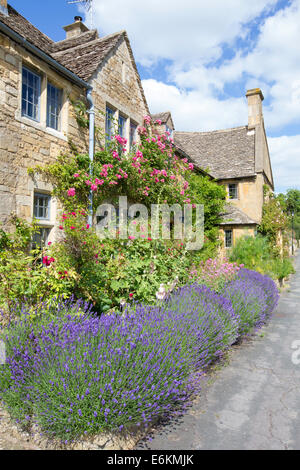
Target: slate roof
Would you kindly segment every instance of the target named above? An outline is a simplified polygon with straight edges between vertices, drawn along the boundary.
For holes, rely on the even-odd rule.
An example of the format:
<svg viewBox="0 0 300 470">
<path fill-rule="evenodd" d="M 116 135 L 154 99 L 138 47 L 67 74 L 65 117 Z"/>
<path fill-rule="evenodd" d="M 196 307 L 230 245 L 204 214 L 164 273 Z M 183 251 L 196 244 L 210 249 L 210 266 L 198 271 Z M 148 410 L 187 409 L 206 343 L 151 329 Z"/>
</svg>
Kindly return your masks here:
<svg viewBox="0 0 300 470">
<path fill-rule="evenodd" d="M 223 220 L 220 224 L 221 225 L 257 225 L 257 222 L 252 219 L 240 209 L 234 205 L 232 204 L 226 204 L 224 213 L 220 214 Z"/>
<path fill-rule="evenodd" d="M 54 59 L 79 77 L 83 80 L 88 81 L 101 64 L 106 57 L 117 45 L 119 40 L 124 39 L 127 45 L 133 66 L 135 70 L 139 87 L 148 112 L 150 114 L 139 75 L 129 40 L 126 31 L 122 31 L 106 36 L 102 38 L 98 38 L 98 34 L 96 30 L 88 31 L 77 37 L 60 41 L 56 43 L 51 39 L 40 31 L 8 4 L 8 17 L 0 12 L 0 21 L 23 37 L 29 42 Z"/>
<path fill-rule="evenodd" d="M 255 135 L 253 130 L 249 132 L 247 126 L 208 132 L 174 132 L 174 141 L 176 146 L 184 151 L 194 162 L 197 166 L 206 170 L 216 179 L 227 179 L 241 177 L 249 177 L 255 175 Z"/>
</svg>

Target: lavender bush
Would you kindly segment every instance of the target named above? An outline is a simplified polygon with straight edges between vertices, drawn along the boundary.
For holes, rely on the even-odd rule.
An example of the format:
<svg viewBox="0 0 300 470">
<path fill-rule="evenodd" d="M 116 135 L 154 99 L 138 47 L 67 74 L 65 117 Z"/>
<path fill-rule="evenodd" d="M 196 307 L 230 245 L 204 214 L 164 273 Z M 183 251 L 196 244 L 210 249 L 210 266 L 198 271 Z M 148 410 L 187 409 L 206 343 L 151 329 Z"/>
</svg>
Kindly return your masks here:
<svg viewBox="0 0 300 470">
<path fill-rule="evenodd" d="M 59 304 L 60 314 L 47 317 L 47 305 L 44 312 L 40 309 L 33 323 L 31 319 L 32 312 L 23 307 L 22 319 L 10 326 L 6 336 L 7 363 L 0 371 L 0 397 L 14 418 L 24 425 L 31 421 L 35 422 L 47 435 L 69 441 L 77 438 L 84 434 L 91 435 L 102 432 L 118 430 L 148 423 L 187 403 L 195 391 L 199 389 L 199 378 L 203 370 L 252 325 L 256 324 L 276 304 L 277 294 L 265 277 L 258 277 L 243 269 L 236 280 L 227 285 L 222 297 L 205 286 L 193 285 L 179 289 L 166 301 L 156 307 L 137 305 L 125 311 L 122 315 L 115 313 L 98 318 L 91 313 L 87 304 L 78 305 L 72 301 Z M 247 304 L 240 301 L 246 297 L 250 300 Z"/>
<path fill-rule="evenodd" d="M 199 346 L 200 350 L 203 355 L 203 367 L 206 367 L 215 357 L 215 351 L 222 351 L 234 343 L 237 339 L 240 320 L 239 312 L 235 312 L 230 301 L 215 292 L 205 285 L 200 285 L 194 284 L 185 286 L 174 293 L 168 301 L 169 306 L 186 313 L 185 314 L 187 319 L 191 312 L 198 312 L 199 317 L 198 321 L 200 330 L 199 333 Z"/>
<path fill-rule="evenodd" d="M 168 412 L 178 404 L 185 402 L 197 386 L 197 381 L 192 380 L 193 373 L 206 365 L 223 350 L 222 320 L 202 301 L 196 308 L 187 310 L 170 308 L 168 304 L 156 308 L 137 305 L 134 311 L 126 311 L 123 316 L 115 314 L 99 318 L 91 316 L 57 318 L 38 329 L 26 320 L 17 324 L 6 338 L 8 355 L 6 372 L 2 374 L 1 396 L 13 415 L 23 424 L 33 416 L 37 424 L 48 434 L 63 439 L 72 439 L 84 433 L 92 434 L 148 422 Z"/>
<path fill-rule="evenodd" d="M 279 295 L 275 284 L 271 279 L 256 272 L 241 268 L 236 279 L 224 286 L 222 295 L 231 301 L 234 311 L 239 313 L 240 319 L 238 332 L 240 336 L 248 333 L 251 329 L 260 327 L 266 320 L 268 316 L 276 306 L 278 301 Z"/>
<path fill-rule="evenodd" d="M 254 286 L 258 286 L 262 288 L 266 296 L 266 300 L 267 306 L 265 312 L 266 316 L 270 315 L 277 305 L 279 298 L 279 292 L 274 281 L 269 277 L 265 275 L 260 274 L 259 272 L 250 270 L 243 268 L 238 272 L 238 278 L 242 279 L 246 279 L 252 282 Z"/>
</svg>

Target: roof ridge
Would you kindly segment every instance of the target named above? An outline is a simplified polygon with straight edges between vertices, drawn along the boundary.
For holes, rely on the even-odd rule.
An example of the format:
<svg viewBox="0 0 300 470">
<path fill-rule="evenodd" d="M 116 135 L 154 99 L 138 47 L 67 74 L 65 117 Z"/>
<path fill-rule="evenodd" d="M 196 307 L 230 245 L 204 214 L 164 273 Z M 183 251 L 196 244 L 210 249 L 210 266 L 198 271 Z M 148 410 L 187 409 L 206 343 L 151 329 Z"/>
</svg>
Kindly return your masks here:
<svg viewBox="0 0 300 470">
<path fill-rule="evenodd" d="M 97 29 L 93 29 L 85 32 L 76 37 L 66 38 L 62 40 L 54 42 L 54 45 L 61 45 L 63 43 L 67 43 L 65 42 L 71 41 L 79 37 L 86 36 L 92 33 L 98 32 L 97 31 Z"/>
<path fill-rule="evenodd" d="M 113 33 L 104 37 L 100 38 L 97 38 L 91 41 L 80 44 L 76 46 L 65 49 L 61 51 L 54 52 L 53 55 L 54 56 L 62 55 L 70 52 L 71 51 L 76 51 L 86 47 L 89 46 L 95 45 L 95 44 L 103 42 L 106 40 L 112 39 L 115 36 L 121 36 L 121 33 L 123 34 L 124 32 L 116 32 L 118 33 Z"/>
<path fill-rule="evenodd" d="M 222 133 L 229 132 L 235 130 L 246 129 L 249 127 L 246 125 L 242 126 L 240 126 L 229 128 L 217 130 L 209 131 L 174 131 L 176 135 L 177 134 L 199 134 L 203 135 L 203 134 Z"/>
</svg>

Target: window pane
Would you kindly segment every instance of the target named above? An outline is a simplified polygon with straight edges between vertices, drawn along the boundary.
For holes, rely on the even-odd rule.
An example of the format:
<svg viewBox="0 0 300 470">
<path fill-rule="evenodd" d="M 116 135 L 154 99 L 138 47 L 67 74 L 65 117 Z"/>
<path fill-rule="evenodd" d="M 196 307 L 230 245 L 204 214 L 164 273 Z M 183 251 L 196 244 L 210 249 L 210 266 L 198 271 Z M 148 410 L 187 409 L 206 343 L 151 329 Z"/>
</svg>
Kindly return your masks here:
<svg viewBox="0 0 300 470">
<path fill-rule="evenodd" d="M 38 249 L 38 248 L 42 249 L 48 242 L 49 237 L 51 228 L 42 228 L 42 227 L 35 233 L 34 233 L 32 241 L 33 247 L 34 249 Z"/>
<path fill-rule="evenodd" d="M 60 117 L 62 101 L 62 92 L 63 91 L 48 83 L 47 88 L 47 126 L 52 128 L 56 130 L 60 130 Z"/>
<path fill-rule="evenodd" d="M 50 206 L 51 196 L 49 195 L 39 194 L 35 194 L 34 197 L 34 217 L 40 219 L 46 219 L 48 220 L 50 216 Z"/>
<path fill-rule="evenodd" d="M 227 248 L 232 246 L 232 230 L 226 230 L 225 233 L 225 247 Z"/>
<path fill-rule="evenodd" d="M 237 189 L 237 184 L 229 184 L 228 186 L 229 194 L 229 198 L 232 199 L 236 199 L 238 198 Z"/>
<path fill-rule="evenodd" d="M 130 126 L 130 140 L 129 144 L 130 146 L 130 150 L 132 149 L 136 141 L 136 136 L 137 126 L 133 123 L 131 121 Z"/>
<path fill-rule="evenodd" d="M 119 116 L 119 134 L 121 137 L 125 137 L 125 128 L 126 120 L 123 116 Z"/>
<path fill-rule="evenodd" d="M 111 139 L 114 134 L 114 112 L 111 108 L 107 107 L 106 108 L 106 126 L 105 124 L 106 141 L 107 143 L 111 141 Z"/>
<path fill-rule="evenodd" d="M 22 115 L 33 119 L 38 120 L 39 116 L 39 108 L 40 86 L 40 77 L 27 69 L 23 67 L 22 76 Z"/>
</svg>

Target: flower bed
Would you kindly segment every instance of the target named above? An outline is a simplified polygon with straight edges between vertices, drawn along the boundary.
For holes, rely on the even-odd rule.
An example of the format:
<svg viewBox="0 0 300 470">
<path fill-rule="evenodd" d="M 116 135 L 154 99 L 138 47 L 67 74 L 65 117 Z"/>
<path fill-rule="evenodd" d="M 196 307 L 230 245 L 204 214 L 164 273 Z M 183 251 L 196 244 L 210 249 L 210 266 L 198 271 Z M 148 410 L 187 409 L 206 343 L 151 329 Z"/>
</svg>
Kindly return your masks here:
<svg viewBox="0 0 300 470">
<path fill-rule="evenodd" d="M 51 320 L 46 321 L 48 311 L 40 309 L 38 317 L 33 321 L 23 308 L 23 319 L 11 326 L 6 336 L 7 363 L 0 372 L 0 397 L 13 418 L 25 427 L 31 421 L 47 436 L 69 442 L 84 436 L 91 436 L 144 426 L 163 416 L 170 414 L 187 403 L 199 388 L 199 379 L 203 371 L 242 335 L 263 322 L 276 305 L 278 294 L 273 282 L 264 276 L 242 269 L 235 280 L 228 282 L 221 296 L 204 285 L 192 285 L 176 290 L 169 299 L 155 307 L 136 305 L 123 313 L 96 317 L 87 311 L 87 305 L 78 305 L 71 301 L 60 308 L 60 312 L 72 311 L 72 315 L 61 314 Z"/>
</svg>

